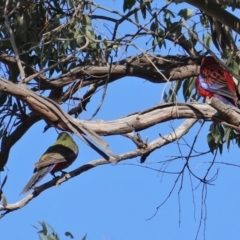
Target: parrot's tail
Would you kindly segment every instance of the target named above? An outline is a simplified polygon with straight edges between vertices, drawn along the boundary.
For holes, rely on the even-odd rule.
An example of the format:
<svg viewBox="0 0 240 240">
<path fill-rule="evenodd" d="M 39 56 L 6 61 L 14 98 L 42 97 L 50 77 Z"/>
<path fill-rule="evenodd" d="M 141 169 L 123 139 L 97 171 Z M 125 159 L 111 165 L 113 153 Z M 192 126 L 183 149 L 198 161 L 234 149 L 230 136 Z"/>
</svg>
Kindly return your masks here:
<svg viewBox="0 0 240 240">
<path fill-rule="evenodd" d="M 34 187 L 35 187 L 35 185 L 39 182 L 54 168 L 55 164 L 54 165 L 48 166 L 41 169 L 38 169 L 34 174 L 30 180 L 21 192 L 20 195 L 23 194 L 27 192 Z"/>
</svg>

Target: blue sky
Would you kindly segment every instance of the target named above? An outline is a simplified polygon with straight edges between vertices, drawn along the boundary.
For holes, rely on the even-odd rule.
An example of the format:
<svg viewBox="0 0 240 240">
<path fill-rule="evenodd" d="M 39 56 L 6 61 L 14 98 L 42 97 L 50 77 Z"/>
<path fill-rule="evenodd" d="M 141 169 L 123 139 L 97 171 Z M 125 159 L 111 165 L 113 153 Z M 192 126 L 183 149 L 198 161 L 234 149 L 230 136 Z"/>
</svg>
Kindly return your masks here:
<svg viewBox="0 0 240 240">
<path fill-rule="evenodd" d="M 139 164 L 139 158 L 132 159 L 118 164 L 101 166 L 86 172 L 58 187 L 54 187 L 44 192 L 23 208 L 7 215 L 0 221 L 1 239 L 8 240 L 17 239 L 21 240 L 30 239 L 38 239 L 36 230 L 33 226 L 38 226 L 38 221 L 47 221 L 59 234 L 61 239 L 69 239 L 63 235 L 65 231 L 70 231 L 78 240 L 87 233 L 87 239 L 111 240 L 180 239 L 178 240 L 195 239 L 198 229 L 201 216 L 203 186 L 196 180 L 192 178 L 192 188 L 188 172 L 184 174 L 182 189 L 179 194 L 180 182 L 177 183 L 175 189 L 170 197 L 153 218 L 156 208 L 165 200 L 172 188 L 177 176 L 173 174 L 162 174 L 157 171 L 150 170 L 144 167 L 151 167 L 158 170 L 162 167 L 161 162 L 180 155 L 178 145 L 174 143 L 158 150 L 150 155 L 145 164 Z M 216 163 L 209 176 L 213 176 L 219 170 L 217 179 L 212 185 L 208 185 L 207 189 L 205 219 L 206 239 L 239 239 L 240 235 L 239 223 L 240 219 L 240 203 L 239 185 L 240 179 L 239 168 Z M 46 133 L 42 133 L 46 123 L 42 121 L 35 125 L 12 149 L 7 166 L 8 170 L 0 174 L 2 179 L 8 173 L 8 180 L 3 191 L 9 203 L 15 203 L 25 196 L 19 194 L 32 175 L 33 167 L 43 153 L 57 138 L 56 129 L 49 129 Z M 160 103 L 164 84 L 152 84 L 141 79 L 128 77 L 109 85 L 107 94 L 103 106 L 95 119 L 114 120 L 136 111 L 140 111 Z M 74 137 L 80 148 L 79 158 L 67 169 L 70 171 L 88 162 L 100 157 L 75 136 Z M 136 148 L 131 141 L 123 137 L 105 137 L 113 151 L 119 154 Z M 190 165 L 195 174 L 201 177 L 209 166 L 205 163 L 213 160 L 213 155 L 209 154 L 196 158 L 192 158 Z M 165 123 L 140 132 L 143 138 L 148 137 L 149 142 L 160 134 L 165 134 L 171 131 L 170 123 Z M 225 148 L 222 156 L 218 155 L 215 161 L 239 164 L 239 150 L 237 145 L 232 145 L 229 153 Z M 202 130 L 196 146 L 197 151 L 206 151 L 208 148 L 206 140 L 209 126 L 207 122 Z M 101 91 L 91 101 L 87 107 L 88 111 L 81 114 L 81 119 L 88 119 L 98 106 L 101 95 Z M 97 1 L 101 4 L 122 11 L 122 0 L 108 1 Z M 167 171 L 179 171 L 184 164 L 184 160 L 178 159 L 167 166 Z M 200 126 L 200 123 L 196 123 L 190 133 L 184 138 L 190 145 Z M 204 239 L 204 229 L 203 222 L 199 232 L 198 239 Z M 180 145 L 183 154 L 187 155 L 189 151 L 188 146 Z M 180 8 L 187 5 L 172 6 L 172 9 L 178 12 Z M 171 122 L 177 127 L 183 120 Z M 42 182 L 50 180 L 52 176 L 47 176 Z M 171 54 L 176 54 L 176 50 L 172 50 Z M 160 54 L 168 54 L 167 50 Z"/>
</svg>

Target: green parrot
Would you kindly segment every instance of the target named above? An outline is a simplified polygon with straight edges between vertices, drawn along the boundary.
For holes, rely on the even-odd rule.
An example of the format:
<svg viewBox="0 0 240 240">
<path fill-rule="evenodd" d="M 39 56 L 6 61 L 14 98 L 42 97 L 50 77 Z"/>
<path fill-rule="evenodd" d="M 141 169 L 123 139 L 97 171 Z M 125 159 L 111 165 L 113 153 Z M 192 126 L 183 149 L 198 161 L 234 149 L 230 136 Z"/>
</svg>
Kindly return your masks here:
<svg viewBox="0 0 240 240">
<path fill-rule="evenodd" d="M 34 187 L 40 181 L 50 172 L 53 176 L 55 172 L 56 172 L 66 168 L 71 165 L 78 155 L 78 147 L 72 138 L 68 133 L 64 132 L 63 132 L 59 134 L 59 135 L 56 142 L 51 146 L 48 148 L 46 152 L 42 155 L 40 159 L 35 165 L 34 174 L 30 180 L 24 188 L 20 194 L 26 193 L 27 192 Z"/>
</svg>

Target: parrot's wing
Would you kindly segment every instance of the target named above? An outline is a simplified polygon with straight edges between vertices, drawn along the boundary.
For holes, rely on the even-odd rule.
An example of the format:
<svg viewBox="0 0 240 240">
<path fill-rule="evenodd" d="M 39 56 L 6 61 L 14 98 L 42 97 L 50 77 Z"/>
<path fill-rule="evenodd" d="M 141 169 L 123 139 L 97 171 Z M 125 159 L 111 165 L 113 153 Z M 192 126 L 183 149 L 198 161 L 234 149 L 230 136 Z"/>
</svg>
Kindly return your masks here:
<svg viewBox="0 0 240 240">
<path fill-rule="evenodd" d="M 36 172 L 34 174 L 30 180 L 21 192 L 20 194 L 23 194 L 27 192 L 32 188 L 36 186 L 35 185 L 43 179 L 55 166 L 56 165 L 51 165 L 51 166 L 43 168 Z"/>
<path fill-rule="evenodd" d="M 228 89 L 230 88 L 224 87 L 219 87 L 211 86 L 210 89 L 210 91 L 219 95 L 232 99 L 235 101 L 237 98 L 236 94 L 232 91 Z"/>
<path fill-rule="evenodd" d="M 237 101 L 237 97 L 236 88 L 234 81 L 231 75 L 225 70 L 216 62 L 214 58 L 210 57 L 206 57 L 208 58 L 205 58 L 200 69 L 200 75 L 199 82 L 202 88 L 216 94 L 232 99 L 233 99 L 235 103 Z"/>
<path fill-rule="evenodd" d="M 75 159 L 76 159 L 78 151 L 76 152 L 75 153 L 72 149 L 61 144 L 57 144 L 48 148 L 46 152 L 45 152 L 37 163 L 35 163 L 35 168 L 38 169 L 51 165 L 63 162 L 72 161 Z"/>
<path fill-rule="evenodd" d="M 226 104 L 231 105 L 236 107 L 236 103 L 233 101 L 232 100 L 232 99 L 221 96 L 223 95 L 214 94 L 214 98 L 215 97 L 221 101 L 222 102 Z"/>
<path fill-rule="evenodd" d="M 220 95 L 230 98 L 234 100 L 236 100 L 237 96 L 236 95 L 232 90 L 231 92 L 228 88 L 224 87 L 222 87 L 215 90 L 213 88 L 212 91 L 213 92 Z"/>
<path fill-rule="evenodd" d="M 51 154 L 47 153 L 48 154 L 44 154 L 41 158 L 39 162 L 35 163 L 35 167 L 36 169 L 40 169 L 40 168 L 48 166 L 57 164 L 58 163 L 65 162 L 67 161 L 65 157 L 64 158 L 61 154 L 55 153 Z"/>
<path fill-rule="evenodd" d="M 223 80 L 219 79 L 216 81 L 210 80 L 206 77 L 204 77 L 200 74 L 198 77 L 199 84 L 202 88 L 211 92 L 214 93 L 230 98 L 234 100 L 238 99 L 237 98 L 236 92 L 230 89 L 226 83 L 228 82 L 224 81 L 221 81 Z"/>
</svg>

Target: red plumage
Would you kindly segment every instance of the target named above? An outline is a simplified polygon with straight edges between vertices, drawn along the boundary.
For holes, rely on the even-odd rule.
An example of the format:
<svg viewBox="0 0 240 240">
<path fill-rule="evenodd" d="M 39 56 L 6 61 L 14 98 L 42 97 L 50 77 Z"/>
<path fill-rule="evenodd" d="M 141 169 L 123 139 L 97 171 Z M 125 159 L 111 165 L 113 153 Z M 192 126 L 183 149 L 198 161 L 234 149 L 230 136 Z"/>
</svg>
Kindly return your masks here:
<svg viewBox="0 0 240 240">
<path fill-rule="evenodd" d="M 196 87 L 199 95 L 203 97 L 215 97 L 227 104 L 231 104 L 232 105 L 237 106 L 238 99 L 237 94 L 236 87 L 232 77 L 227 71 L 223 69 L 217 61 L 211 56 L 206 56 L 202 61 L 200 69 L 200 73 L 197 78 L 196 83 Z"/>
</svg>

